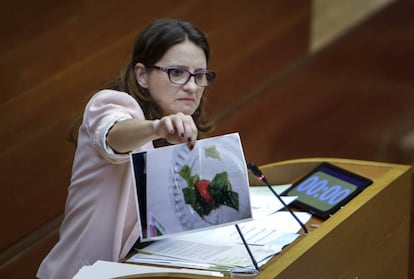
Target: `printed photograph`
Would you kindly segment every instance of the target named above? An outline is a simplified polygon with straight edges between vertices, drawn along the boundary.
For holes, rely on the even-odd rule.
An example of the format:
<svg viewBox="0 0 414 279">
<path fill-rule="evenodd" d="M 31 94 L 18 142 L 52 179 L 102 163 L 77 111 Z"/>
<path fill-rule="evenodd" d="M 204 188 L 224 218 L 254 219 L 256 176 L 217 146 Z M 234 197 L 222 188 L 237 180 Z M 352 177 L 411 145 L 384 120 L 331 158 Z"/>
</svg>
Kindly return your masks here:
<svg viewBox="0 0 414 279">
<path fill-rule="evenodd" d="M 186 144 L 169 146 L 139 153 L 133 153 L 131 157 L 137 193 L 137 208 L 140 217 L 142 241 L 147 241 L 163 238 L 169 235 L 195 230 L 209 229 L 213 226 L 223 226 L 247 221 L 252 219 L 247 169 L 239 134 L 235 133 L 222 136 L 199 140 L 191 151 Z"/>
</svg>

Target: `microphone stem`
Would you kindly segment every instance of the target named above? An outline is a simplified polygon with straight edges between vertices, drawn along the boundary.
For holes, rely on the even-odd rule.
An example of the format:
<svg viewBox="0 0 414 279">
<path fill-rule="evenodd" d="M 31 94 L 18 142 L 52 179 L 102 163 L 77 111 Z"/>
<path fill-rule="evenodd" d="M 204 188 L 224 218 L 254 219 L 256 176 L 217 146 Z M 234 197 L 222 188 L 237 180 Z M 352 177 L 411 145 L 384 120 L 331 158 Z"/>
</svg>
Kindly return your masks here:
<svg viewBox="0 0 414 279">
<path fill-rule="evenodd" d="M 278 199 L 282 204 L 289 212 L 295 219 L 300 225 L 302 228 L 305 234 L 309 233 L 306 227 L 288 206 L 283 200 L 276 192 L 271 186 L 265 179 L 262 179 L 263 182 L 265 182 L 265 184 Z"/>
<path fill-rule="evenodd" d="M 248 167 L 252 172 L 262 183 L 268 187 L 271 191 L 278 199 L 294 218 L 296 220 L 303 230 L 306 235 L 308 231 L 306 227 L 294 213 L 286 204 L 283 200 L 270 185 L 265 177 L 259 168 L 253 163 L 248 163 Z"/>
</svg>

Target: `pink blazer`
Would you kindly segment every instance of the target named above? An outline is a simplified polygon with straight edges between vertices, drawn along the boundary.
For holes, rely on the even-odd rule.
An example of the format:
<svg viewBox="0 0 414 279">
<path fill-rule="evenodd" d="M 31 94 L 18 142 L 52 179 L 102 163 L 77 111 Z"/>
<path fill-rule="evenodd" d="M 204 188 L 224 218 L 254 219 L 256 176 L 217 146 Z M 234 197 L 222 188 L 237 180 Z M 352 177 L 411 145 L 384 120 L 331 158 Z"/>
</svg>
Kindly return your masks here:
<svg viewBox="0 0 414 279">
<path fill-rule="evenodd" d="M 74 158 L 71 181 L 65 207 L 65 216 L 60 228 L 60 239 L 40 265 L 37 276 L 42 279 L 58 278 L 59 279 L 72 278 L 82 266 L 92 264 L 97 260 L 118 261 L 125 256 L 138 238 L 138 220 L 132 172 L 128 154 L 115 154 L 106 143 L 106 136 L 109 130 L 116 121 L 134 118 L 145 119 L 143 112 L 136 100 L 126 93 L 112 90 L 102 90 L 94 95 L 86 106 L 78 138 L 78 146 Z M 153 148 L 152 142 L 148 142 L 139 150 L 147 150 Z"/>
</svg>

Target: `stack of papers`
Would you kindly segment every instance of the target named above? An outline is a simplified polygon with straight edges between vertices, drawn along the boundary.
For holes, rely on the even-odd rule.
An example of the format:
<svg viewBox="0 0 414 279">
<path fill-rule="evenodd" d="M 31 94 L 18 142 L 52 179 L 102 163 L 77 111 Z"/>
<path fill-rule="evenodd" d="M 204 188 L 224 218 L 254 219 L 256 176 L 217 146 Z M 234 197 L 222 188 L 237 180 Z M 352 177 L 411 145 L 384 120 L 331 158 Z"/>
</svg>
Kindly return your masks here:
<svg viewBox="0 0 414 279">
<path fill-rule="evenodd" d="M 103 261 L 98 261 L 92 265 L 82 267 L 73 279 L 98 279 L 121 278 L 132 275 L 159 274 L 197 274 L 220 278 L 229 273 L 257 273 L 246 248 L 243 244 L 235 226 L 231 225 L 208 230 L 181 234 L 156 241 L 139 251 L 124 263 L 119 263 Z M 238 225 L 253 255 L 259 266 L 263 265 L 272 257 L 293 241 L 299 236 L 298 231 L 302 228 L 288 212 L 279 210 L 284 207 L 273 195 L 267 187 L 255 186 L 250 189 L 253 220 Z M 295 212 L 296 216 L 304 223 L 308 222 L 311 216 L 308 212 Z M 283 192 L 289 185 L 273 187 L 277 193 Z M 294 200 L 290 197 L 282 197 L 287 205 Z"/>
<path fill-rule="evenodd" d="M 182 234 L 156 241 L 138 252 L 127 260 L 128 263 L 141 263 L 219 271 L 244 270 L 253 270 L 254 266 L 235 226 L 230 225 L 212 229 Z M 267 187 L 255 186 L 250 189 L 253 216 L 253 220 L 241 223 L 239 227 L 253 255 L 259 266 L 263 265 L 274 255 L 281 252 L 284 247 L 292 242 L 299 236 L 298 231 L 302 228 L 288 212 L 279 210 L 284 207 Z M 308 222 L 311 216 L 308 212 L 295 212 L 296 216 L 304 223 Z M 295 199 L 291 197 L 282 197 L 287 205 Z M 280 193 L 289 186 L 275 187 L 276 191 Z"/>
</svg>

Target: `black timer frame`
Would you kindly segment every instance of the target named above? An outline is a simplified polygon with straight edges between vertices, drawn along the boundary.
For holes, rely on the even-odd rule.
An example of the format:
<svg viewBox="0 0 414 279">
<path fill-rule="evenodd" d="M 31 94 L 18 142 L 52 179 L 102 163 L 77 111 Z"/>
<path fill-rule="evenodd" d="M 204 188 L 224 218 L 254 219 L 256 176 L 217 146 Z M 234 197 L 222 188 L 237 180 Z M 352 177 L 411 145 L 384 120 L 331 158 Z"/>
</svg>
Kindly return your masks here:
<svg viewBox="0 0 414 279">
<path fill-rule="evenodd" d="M 285 191 L 281 194 L 288 196 L 295 196 L 297 195 L 290 193 L 294 190 L 304 181 L 312 176 L 317 172 L 321 172 L 325 174 L 353 185 L 357 188 L 353 191 L 346 197 L 328 209 L 322 210 L 310 204 L 300 200 L 299 198 L 292 202 L 292 206 L 298 209 L 310 212 L 311 214 L 324 220 L 328 218 L 336 212 L 356 196 L 360 193 L 368 186 L 372 184 L 372 180 L 354 173 L 350 171 L 331 164 L 326 162 L 323 162 L 315 168 L 309 173 L 300 179 Z"/>
</svg>

